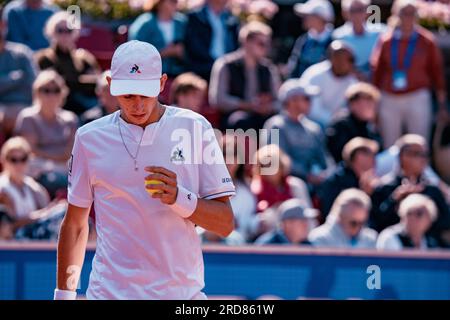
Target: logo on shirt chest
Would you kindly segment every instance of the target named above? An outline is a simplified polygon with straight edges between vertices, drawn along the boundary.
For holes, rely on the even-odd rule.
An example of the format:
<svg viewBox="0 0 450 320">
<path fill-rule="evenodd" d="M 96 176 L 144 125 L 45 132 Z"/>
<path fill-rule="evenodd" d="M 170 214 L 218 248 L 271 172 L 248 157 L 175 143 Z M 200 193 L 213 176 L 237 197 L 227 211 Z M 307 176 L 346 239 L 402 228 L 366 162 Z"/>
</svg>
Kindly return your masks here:
<svg viewBox="0 0 450 320">
<path fill-rule="evenodd" d="M 178 147 L 174 150 L 172 151 L 172 155 L 170 159 L 171 162 L 174 163 L 183 163 L 185 162 L 185 158 L 183 154 L 183 149 Z"/>
</svg>

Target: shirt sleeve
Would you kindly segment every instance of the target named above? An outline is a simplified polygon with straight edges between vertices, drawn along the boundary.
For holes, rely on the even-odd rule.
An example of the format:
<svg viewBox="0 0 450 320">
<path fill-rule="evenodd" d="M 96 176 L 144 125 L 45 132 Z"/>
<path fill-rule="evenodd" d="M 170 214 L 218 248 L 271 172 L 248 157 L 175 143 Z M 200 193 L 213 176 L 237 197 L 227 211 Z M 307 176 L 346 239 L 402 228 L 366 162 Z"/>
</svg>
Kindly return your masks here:
<svg viewBox="0 0 450 320">
<path fill-rule="evenodd" d="M 199 198 L 210 199 L 227 196 L 233 196 L 235 193 L 235 187 L 233 183 L 223 157 L 222 151 L 219 145 L 211 125 L 204 128 L 204 132 L 203 147 L 202 149 L 203 153 L 202 161 L 199 165 Z"/>
<path fill-rule="evenodd" d="M 81 141 L 79 131 L 78 131 L 76 135 L 71 157 L 69 162 L 68 185 L 68 202 L 73 205 L 84 208 L 90 207 L 93 201 L 93 189 L 91 183 L 87 160 L 85 154 Z"/>
</svg>

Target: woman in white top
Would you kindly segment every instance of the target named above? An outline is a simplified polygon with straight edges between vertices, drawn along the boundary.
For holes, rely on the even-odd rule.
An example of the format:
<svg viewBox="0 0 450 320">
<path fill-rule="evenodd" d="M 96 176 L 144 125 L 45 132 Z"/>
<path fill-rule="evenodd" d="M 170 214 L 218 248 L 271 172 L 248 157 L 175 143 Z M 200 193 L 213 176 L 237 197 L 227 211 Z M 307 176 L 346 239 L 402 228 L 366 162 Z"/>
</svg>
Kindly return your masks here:
<svg viewBox="0 0 450 320">
<path fill-rule="evenodd" d="M 437 240 L 427 235 L 426 233 L 434 221 L 437 217 L 437 208 L 434 202 L 427 196 L 420 194 L 411 194 L 400 203 L 398 214 L 402 220 L 398 224 L 387 228 L 381 232 L 377 241 L 376 248 L 382 250 L 388 250 L 417 249 L 423 250 L 440 246 Z"/>
<path fill-rule="evenodd" d="M 14 137 L 5 142 L 0 153 L 0 159 L 4 170 L 0 176 L 0 200 L 8 209 L 10 217 L 15 221 L 15 229 L 34 222 L 45 215 L 45 208 L 49 203 L 49 197 L 47 191 L 38 183 L 32 178 L 26 175 L 26 172 L 31 151 L 30 145 L 24 138 L 18 137 Z"/>
</svg>

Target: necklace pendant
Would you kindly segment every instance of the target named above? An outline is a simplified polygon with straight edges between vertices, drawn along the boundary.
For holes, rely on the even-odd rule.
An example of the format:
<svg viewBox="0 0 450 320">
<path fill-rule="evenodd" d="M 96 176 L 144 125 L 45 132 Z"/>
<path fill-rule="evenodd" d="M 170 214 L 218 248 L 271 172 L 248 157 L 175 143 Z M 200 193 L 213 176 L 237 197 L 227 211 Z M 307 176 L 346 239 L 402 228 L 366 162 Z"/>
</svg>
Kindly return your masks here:
<svg viewBox="0 0 450 320">
<path fill-rule="evenodd" d="M 137 171 L 138 171 L 138 167 L 136 159 L 135 162 L 135 166 L 134 170 Z"/>
</svg>

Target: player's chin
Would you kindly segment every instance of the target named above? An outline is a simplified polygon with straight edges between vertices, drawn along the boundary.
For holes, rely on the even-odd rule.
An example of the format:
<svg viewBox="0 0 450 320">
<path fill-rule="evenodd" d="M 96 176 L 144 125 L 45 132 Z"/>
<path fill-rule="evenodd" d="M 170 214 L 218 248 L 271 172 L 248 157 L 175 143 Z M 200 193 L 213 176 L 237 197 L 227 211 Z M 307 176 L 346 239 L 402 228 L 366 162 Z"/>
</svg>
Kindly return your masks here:
<svg viewBox="0 0 450 320">
<path fill-rule="evenodd" d="M 133 122 L 134 123 L 137 125 L 144 124 L 146 122 L 149 117 L 149 115 L 148 114 L 136 115 L 133 114 L 129 116 Z"/>
</svg>

